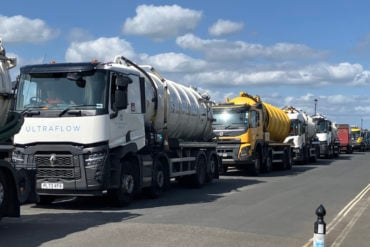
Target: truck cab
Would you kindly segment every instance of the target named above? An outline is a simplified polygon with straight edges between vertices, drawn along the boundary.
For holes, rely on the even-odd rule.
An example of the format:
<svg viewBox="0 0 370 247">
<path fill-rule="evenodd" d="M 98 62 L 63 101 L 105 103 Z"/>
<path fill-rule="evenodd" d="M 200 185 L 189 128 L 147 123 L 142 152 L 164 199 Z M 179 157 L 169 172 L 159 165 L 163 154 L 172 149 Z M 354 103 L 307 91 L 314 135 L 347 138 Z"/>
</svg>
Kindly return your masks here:
<svg viewBox="0 0 370 247">
<path fill-rule="evenodd" d="M 218 144 L 217 149 L 218 154 L 222 159 L 223 169 L 225 173 L 228 167 L 233 166 L 240 170 L 248 171 L 251 174 L 256 176 L 263 172 L 270 172 L 275 164 L 284 164 L 281 166 L 291 169 L 291 156 L 290 145 L 282 142 L 288 134 L 290 123 L 289 119 L 282 110 L 264 102 L 257 96 L 252 96 L 242 91 L 239 96 L 224 103 L 212 106 L 213 116 L 214 120 L 212 125 L 214 134 Z"/>
<path fill-rule="evenodd" d="M 255 106 L 230 104 L 221 104 L 213 107 L 213 116 L 214 120 L 212 125 L 214 134 L 217 136 L 218 145 L 217 150 L 218 154 L 222 159 L 225 172 L 229 166 L 234 166 L 240 169 L 246 169 L 246 163 L 253 163 L 256 158 L 254 148 L 257 142 L 261 141 L 264 137 L 263 132 L 263 125 L 261 122 L 261 109 L 257 109 Z"/>
<path fill-rule="evenodd" d="M 40 198 L 46 202 L 50 200 L 57 194 L 69 195 L 96 195 L 104 193 L 109 188 L 117 184 L 119 179 L 108 169 L 118 169 L 117 167 L 105 168 L 103 164 L 110 160 L 114 160 L 117 153 L 128 152 L 142 148 L 145 144 L 144 121 L 143 110 L 145 106 L 145 100 L 138 92 L 144 94 L 145 90 L 138 73 L 132 70 L 113 68 L 108 64 L 101 64 L 91 63 L 30 65 L 21 68 L 21 74 L 18 82 L 16 110 L 25 116 L 25 122 L 20 132 L 14 137 L 15 149 L 12 155 L 12 161 L 18 170 L 25 169 Z M 50 101 L 48 93 L 51 89 L 58 100 Z M 109 183 L 105 182 L 107 178 L 112 176 Z M 122 144 L 126 148 L 119 148 Z"/>
<path fill-rule="evenodd" d="M 316 124 L 317 132 L 317 136 L 320 142 L 320 155 L 326 157 L 324 158 L 329 158 L 338 157 L 340 152 L 340 143 L 338 138 L 337 137 L 337 130 L 334 123 L 328 119 L 324 116 L 319 114 L 312 116 Z"/>
</svg>

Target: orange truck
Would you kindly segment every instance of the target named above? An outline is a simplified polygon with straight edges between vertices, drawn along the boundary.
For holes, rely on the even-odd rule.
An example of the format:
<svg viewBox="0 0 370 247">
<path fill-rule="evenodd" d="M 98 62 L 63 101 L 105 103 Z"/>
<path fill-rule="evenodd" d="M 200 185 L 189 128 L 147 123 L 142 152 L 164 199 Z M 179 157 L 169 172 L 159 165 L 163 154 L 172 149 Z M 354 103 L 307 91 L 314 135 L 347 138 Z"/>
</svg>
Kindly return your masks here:
<svg viewBox="0 0 370 247">
<path fill-rule="evenodd" d="M 349 124 L 336 124 L 337 130 L 338 128 L 337 138 L 339 139 L 340 145 L 340 151 L 343 152 L 347 153 L 351 153 L 353 152 L 352 148 L 351 133 L 351 129 Z"/>
</svg>

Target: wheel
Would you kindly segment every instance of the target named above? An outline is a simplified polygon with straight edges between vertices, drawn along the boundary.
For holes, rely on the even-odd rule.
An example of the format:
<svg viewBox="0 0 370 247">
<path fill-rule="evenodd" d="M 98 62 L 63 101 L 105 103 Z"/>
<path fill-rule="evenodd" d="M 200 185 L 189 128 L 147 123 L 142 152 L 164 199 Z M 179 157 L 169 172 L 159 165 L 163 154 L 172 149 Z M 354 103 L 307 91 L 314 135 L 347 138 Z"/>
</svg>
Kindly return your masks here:
<svg viewBox="0 0 370 247">
<path fill-rule="evenodd" d="M 36 203 L 38 205 L 49 205 L 54 201 L 56 197 L 55 196 L 45 195 L 39 195 Z"/>
<path fill-rule="evenodd" d="M 264 167 L 265 169 L 263 170 L 267 173 L 271 172 L 272 170 L 272 161 L 271 154 L 267 154 L 269 155 L 266 157 L 266 162 Z"/>
<path fill-rule="evenodd" d="M 285 150 L 284 153 L 284 163 L 283 165 L 284 169 L 289 170 L 292 168 L 292 161 L 291 152 L 289 150 Z"/>
<path fill-rule="evenodd" d="M 256 152 L 256 156 L 255 160 L 253 164 L 250 168 L 250 171 L 251 175 L 256 176 L 258 176 L 260 174 L 261 168 L 261 156 L 259 152 Z"/>
<path fill-rule="evenodd" d="M 155 158 L 153 166 L 152 181 L 151 187 L 149 189 L 149 196 L 152 198 L 156 198 L 160 196 L 165 190 L 167 186 L 168 183 L 169 185 L 169 177 L 168 172 L 165 167 L 162 163 L 158 158 Z"/>
<path fill-rule="evenodd" d="M 206 182 L 210 182 L 217 176 L 217 172 L 219 164 L 218 160 L 219 162 L 218 156 L 216 152 L 211 152 L 208 157 L 208 161 L 206 177 Z"/>
<path fill-rule="evenodd" d="M 305 164 L 309 163 L 309 159 L 310 155 L 309 152 L 309 148 L 305 147 L 303 149 L 303 156 L 304 154 L 303 160 L 303 164 Z"/>
<path fill-rule="evenodd" d="M 205 152 L 201 151 L 199 151 L 196 158 L 196 165 L 195 163 L 196 174 L 192 175 L 191 175 L 190 179 L 191 177 L 190 185 L 196 188 L 198 188 L 202 187 L 205 183 L 206 182 L 207 164 L 206 156 Z"/>
<path fill-rule="evenodd" d="M 311 157 L 311 161 L 314 163 L 318 162 L 317 161 L 318 154 L 317 153 L 317 148 L 315 154 L 315 155 Z"/>
<path fill-rule="evenodd" d="M 126 206 L 131 203 L 136 192 L 138 187 L 138 169 L 135 162 L 124 160 L 126 161 L 122 161 L 122 167 L 120 179 L 119 188 L 114 190 L 110 191 L 110 195 L 113 203 L 116 206 L 123 207 L 121 206 Z"/>
<path fill-rule="evenodd" d="M 7 210 L 10 198 L 10 189 L 5 176 L 3 172 L 0 171 L 0 219 L 1 217 L 3 212 L 4 212 Z"/>
<path fill-rule="evenodd" d="M 30 176 L 28 175 L 27 170 L 23 169 L 19 169 L 17 173 L 19 178 L 18 180 L 19 186 L 19 199 L 21 204 L 23 204 L 29 201 L 31 196 L 32 185 Z"/>
</svg>

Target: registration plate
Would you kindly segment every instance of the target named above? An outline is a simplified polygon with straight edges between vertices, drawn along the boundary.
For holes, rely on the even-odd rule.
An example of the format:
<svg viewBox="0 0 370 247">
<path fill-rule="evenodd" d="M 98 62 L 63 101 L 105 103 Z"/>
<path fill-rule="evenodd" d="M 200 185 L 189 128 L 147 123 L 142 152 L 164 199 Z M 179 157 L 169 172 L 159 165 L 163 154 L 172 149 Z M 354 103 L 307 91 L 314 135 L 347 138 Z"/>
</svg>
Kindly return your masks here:
<svg viewBox="0 0 370 247">
<path fill-rule="evenodd" d="M 43 182 L 45 183 L 41 183 L 41 189 L 53 189 L 60 190 L 64 188 L 64 187 L 63 183 L 53 183 Z"/>
</svg>

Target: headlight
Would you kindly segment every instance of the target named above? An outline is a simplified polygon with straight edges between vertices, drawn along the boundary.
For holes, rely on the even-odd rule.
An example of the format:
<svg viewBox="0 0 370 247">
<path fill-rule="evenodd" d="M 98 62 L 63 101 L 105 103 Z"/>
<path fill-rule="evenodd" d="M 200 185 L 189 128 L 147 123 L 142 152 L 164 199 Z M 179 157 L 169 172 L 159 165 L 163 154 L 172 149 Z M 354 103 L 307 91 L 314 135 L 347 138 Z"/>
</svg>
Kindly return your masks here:
<svg viewBox="0 0 370 247">
<path fill-rule="evenodd" d="M 241 149 L 240 154 L 240 158 L 244 158 L 248 156 L 249 151 L 249 147 L 245 147 Z"/>
<path fill-rule="evenodd" d="M 99 152 L 97 153 L 89 154 L 85 159 L 85 167 L 88 168 L 96 168 L 102 165 L 104 160 L 106 156 L 106 153 L 104 152 Z"/>
<path fill-rule="evenodd" d="M 17 151 L 13 151 L 12 154 L 12 159 L 11 157 L 12 163 L 17 164 L 23 164 L 24 162 L 24 154 L 20 153 L 22 152 Z"/>
</svg>

